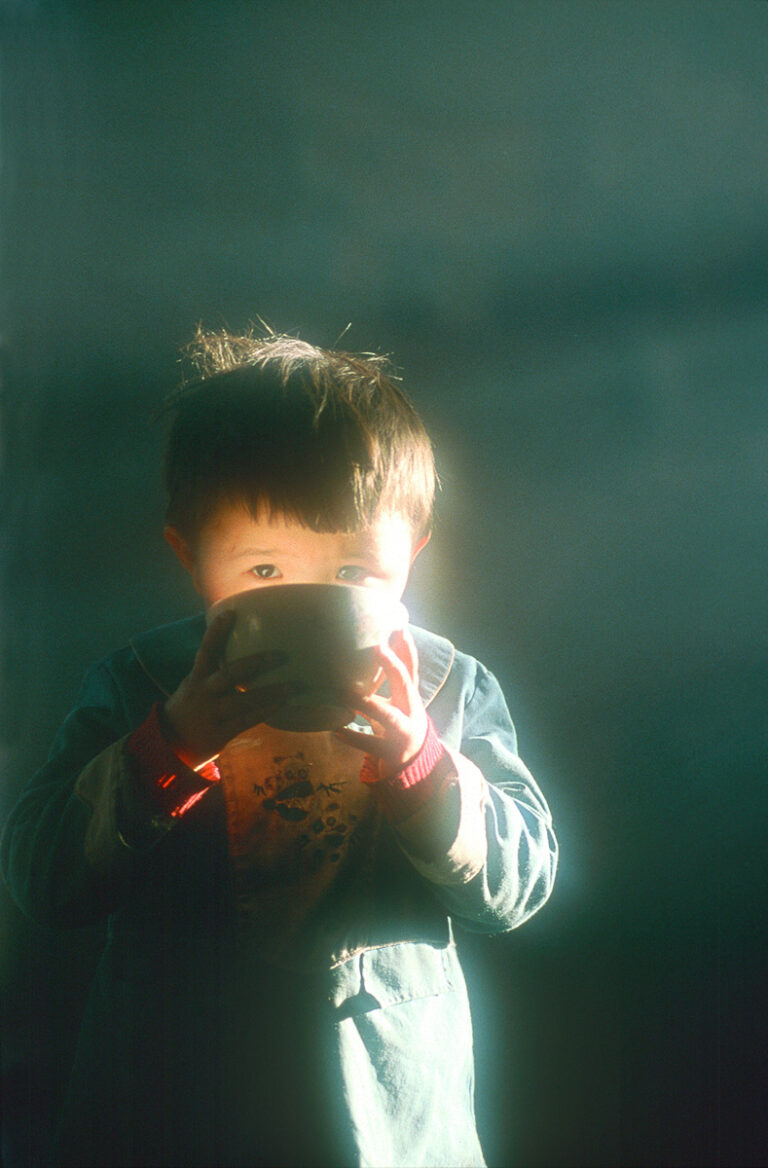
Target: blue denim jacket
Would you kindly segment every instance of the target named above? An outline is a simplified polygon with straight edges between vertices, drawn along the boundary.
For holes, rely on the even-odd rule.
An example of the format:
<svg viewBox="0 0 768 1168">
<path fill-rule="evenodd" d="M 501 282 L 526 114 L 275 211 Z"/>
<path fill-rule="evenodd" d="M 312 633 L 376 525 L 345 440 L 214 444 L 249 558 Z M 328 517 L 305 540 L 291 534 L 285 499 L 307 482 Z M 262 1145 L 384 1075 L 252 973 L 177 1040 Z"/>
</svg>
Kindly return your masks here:
<svg viewBox="0 0 768 1168">
<path fill-rule="evenodd" d="M 474 1121 L 472 1040 L 468 1001 L 451 925 L 490 934 L 516 928 L 542 905 L 552 889 L 557 851 L 547 804 L 518 755 L 515 731 L 499 686 L 485 667 L 433 633 L 412 629 L 419 655 L 421 693 L 455 767 L 430 804 L 393 828 L 381 815 L 380 828 L 348 893 L 335 900 L 324 933 L 324 968 L 283 981 L 318 1003 L 324 1079 L 334 1087 L 328 1114 L 344 1135 L 339 1162 L 366 1166 L 483 1164 Z M 237 931 L 237 905 L 229 868 L 225 818 L 215 789 L 176 825 L 148 824 L 147 844 L 129 850 L 118 834 L 121 796 L 133 782 L 123 740 L 188 673 L 205 625 L 200 617 L 152 630 L 92 669 L 43 769 L 31 779 L 7 823 L 1 845 L 2 870 L 17 902 L 31 917 L 56 926 L 108 920 L 107 942 L 86 1012 L 63 1131 L 61 1163 L 167 1164 L 228 1163 L 226 1126 L 218 1150 L 206 1152 L 195 1126 L 200 1108 L 190 1106 L 170 1116 L 181 1093 L 194 1100 L 201 1078 L 190 1070 L 206 1049 L 202 1036 L 194 1053 L 178 1054 L 180 1027 L 192 1031 L 199 1020 L 201 995 L 217 1006 L 229 993 L 228 947 Z M 162 1146 L 148 1143 L 150 1096 L 140 1088 L 153 1061 L 179 1089 L 162 1097 L 166 1116 Z"/>
</svg>

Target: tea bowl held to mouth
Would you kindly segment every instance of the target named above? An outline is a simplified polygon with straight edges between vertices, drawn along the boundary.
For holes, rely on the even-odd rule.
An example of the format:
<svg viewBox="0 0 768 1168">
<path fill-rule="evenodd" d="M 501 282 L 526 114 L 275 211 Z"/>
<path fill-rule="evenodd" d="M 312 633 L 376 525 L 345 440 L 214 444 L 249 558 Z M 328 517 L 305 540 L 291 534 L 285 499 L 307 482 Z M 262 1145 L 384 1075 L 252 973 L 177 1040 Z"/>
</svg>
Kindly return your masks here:
<svg viewBox="0 0 768 1168">
<path fill-rule="evenodd" d="M 279 729 L 302 732 L 335 730 L 351 721 L 354 715 L 348 700 L 349 692 L 371 692 L 378 669 L 375 648 L 408 623 L 407 609 L 398 599 L 378 589 L 353 585 L 301 583 L 271 585 L 236 593 L 213 604 L 205 616 L 209 624 L 221 613 L 232 610 L 236 616 L 224 647 L 224 660 L 229 663 L 255 653 L 268 652 L 281 655 L 281 663 L 264 676 L 264 685 L 276 682 L 296 683 L 298 691 L 277 713 L 269 717 L 269 725 Z"/>
</svg>

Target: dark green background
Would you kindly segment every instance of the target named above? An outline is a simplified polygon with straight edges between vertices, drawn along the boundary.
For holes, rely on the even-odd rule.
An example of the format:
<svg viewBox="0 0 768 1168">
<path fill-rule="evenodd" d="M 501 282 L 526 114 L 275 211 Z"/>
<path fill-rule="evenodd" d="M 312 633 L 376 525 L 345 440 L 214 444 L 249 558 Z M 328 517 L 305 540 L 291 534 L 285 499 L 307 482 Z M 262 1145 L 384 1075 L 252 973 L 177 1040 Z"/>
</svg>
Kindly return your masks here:
<svg viewBox="0 0 768 1168">
<path fill-rule="evenodd" d="M 447 3 L 31 2 L 0 4 L 2 475 L 2 709 L 0 802 L 4 811 L 44 753 L 87 665 L 144 627 L 194 611 L 194 597 L 160 538 L 159 439 L 147 418 L 176 375 L 176 352 L 198 321 L 239 329 L 260 314 L 276 327 L 331 346 L 350 321 L 345 347 L 392 352 L 438 444 L 443 485 L 435 540 L 416 570 L 408 596 L 412 614 L 484 660 L 501 679 L 518 725 L 522 752 L 551 802 L 563 850 L 558 886 L 548 907 L 516 935 L 464 943 L 477 1023 L 479 1122 L 491 1165 L 746 1165 L 768 1162 L 765 980 L 766 573 L 768 262 L 768 5 L 749 0 Z M 27 927 L 2 893 L 3 1146 L 9 1168 L 40 1162 L 97 939 L 90 933 L 54 937 Z"/>
</svg>

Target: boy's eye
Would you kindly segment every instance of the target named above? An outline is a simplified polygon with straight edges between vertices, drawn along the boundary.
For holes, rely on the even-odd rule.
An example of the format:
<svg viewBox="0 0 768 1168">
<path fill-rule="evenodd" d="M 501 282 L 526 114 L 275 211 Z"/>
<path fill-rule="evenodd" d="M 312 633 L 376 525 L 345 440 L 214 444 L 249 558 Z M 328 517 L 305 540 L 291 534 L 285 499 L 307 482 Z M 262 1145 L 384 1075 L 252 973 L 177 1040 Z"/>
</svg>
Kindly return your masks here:
<svg viewBox="0 0 768 1168">
<path fill-rule="evenodd" d="M 338 578 L 349 582 L 358 583 L 365 579 L 368 574 L 368 570 L 364 567 L 359 565 L 345 565 L 340 568 L 338 574 Z"/>
<path fill-rule="evenodd" d="M 252 574 L 263 579 L 275 578 L 280 576 L 281 574 L 278 568 L 273 564 L 260 564 L 251 569 Z"/>
</svg>

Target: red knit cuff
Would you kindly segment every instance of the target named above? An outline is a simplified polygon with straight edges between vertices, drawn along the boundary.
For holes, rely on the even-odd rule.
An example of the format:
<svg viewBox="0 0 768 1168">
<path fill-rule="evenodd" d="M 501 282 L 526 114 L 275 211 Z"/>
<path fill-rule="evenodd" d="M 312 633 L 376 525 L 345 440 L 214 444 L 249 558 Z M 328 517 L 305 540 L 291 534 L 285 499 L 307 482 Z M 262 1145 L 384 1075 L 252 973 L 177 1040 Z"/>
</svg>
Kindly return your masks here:
<svg viewBox="0 0 768 1168">
<path fill-rule="evenodd" d="M 416 756 L 395 775 L 385 779 L 380 778 L 378 761 L 369 755 L 365 756 L 360 775 L 361 781 L 372 786 L 389 817 L 394 821 L 403 819 L 419 810 L 436 792 L 448 771 L 453 770 L 453 763 L 439 738 L 433 722 L 427 714 L 428 727 L 424 743 Z"/>
<path fill-rule="evenodd" d="M 215 762 L 209 762 L 197 772 L 189 768 L 175 754 L 163 732 L 160 703 L 156 703 L 147 719 L 131 733 L 126 742 L 125 750 L 133 761 L 136 778 L 158 813 L 173 818 L 180 818 L 201 798 L 213 783 L 219 781 L 220 775 Z"/>
</svg>

